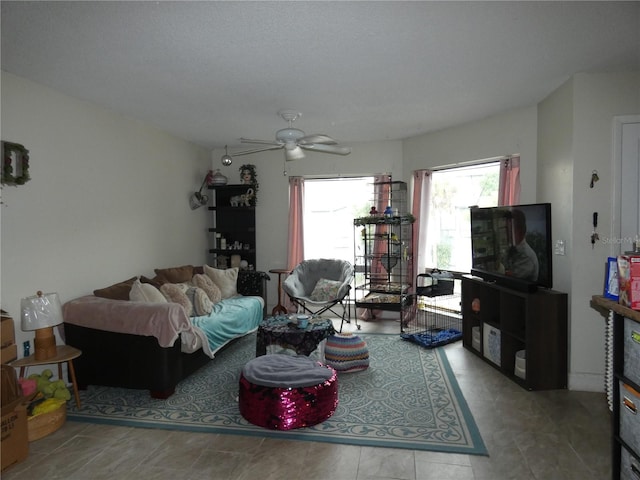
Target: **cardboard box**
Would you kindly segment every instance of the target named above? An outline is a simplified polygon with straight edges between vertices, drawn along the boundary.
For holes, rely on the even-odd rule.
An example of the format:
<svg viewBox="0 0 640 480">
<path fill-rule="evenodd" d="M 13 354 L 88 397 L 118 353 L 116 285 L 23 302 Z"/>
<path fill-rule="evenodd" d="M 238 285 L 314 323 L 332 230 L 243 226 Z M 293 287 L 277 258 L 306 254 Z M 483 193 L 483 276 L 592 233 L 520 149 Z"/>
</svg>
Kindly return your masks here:
<svg viewBox="0 0 640 480">
<path fill-rule="evenodd" d="M 619 287 L 619 303 L 624 306 L 628 307 L 635 310 L 640 310 L 640 255 L 634 254 L 619 255 L 617 261 L 618 265 Z"/>
<path fill-rule="evenodd" d="M 15 345 L 15 328 L 13 319 L 5 313 L 3 310 L 0 322 L 0 363 L 4 364 L 17 359 L 17 345 Z"/>
<path fill-rule="evenodd" d="M 0 322 L 0 347 L 4 347 L 15 343 L 15 337 L 14 322 L 12 318 L 7 316 L 2 315 Z"/>
<path fill-rule="evenodd" d="M 26 405 L 20 404 L 12 411 L 1 417 L 1 449 L 0 453 L 1 461 L 1 470 L 3 471 L 7 468 L 26 459 L 29 451 L 27 423 L 27 418 Z"/>
<path fill-rule="evenodd" d="M 14 360 L 17 359 L 17 353 L 18 353 L 16 344 L 13 344 L 8 346 L 0 348 L 0 363 L 5 364 Z"/>
</svg>

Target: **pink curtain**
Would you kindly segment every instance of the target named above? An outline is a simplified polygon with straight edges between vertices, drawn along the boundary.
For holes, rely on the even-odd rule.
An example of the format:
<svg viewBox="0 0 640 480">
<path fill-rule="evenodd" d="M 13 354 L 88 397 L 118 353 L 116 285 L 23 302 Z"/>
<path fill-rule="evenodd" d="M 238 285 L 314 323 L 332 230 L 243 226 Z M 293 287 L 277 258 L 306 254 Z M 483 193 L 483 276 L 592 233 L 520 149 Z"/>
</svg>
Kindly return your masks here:
<svg viewBox="0 0 640 480">
<path fill-rule="evenodd" d="M 520 203 L 520 193 L 521 189 L 519 173 L 520 171 L 520 156 L 512 156 L 501 161 L 499 182 L 498 205 L 501 206 L 505 206 L 516 205 Z"/>
<path fill-rule="evenodd" d="M 413 270 L 416 275 L 425 271 L 426 267 L 425 251 L 427 243 L 428 220 L 429 214 L 432 177 L 430 170 L 418 170 L 413 172 L 413 186 L 412 213 L 415 218 L 413 229 L 413 242 L 412 246 L 413 258 Z"/>
<path fill-rule="evenodd" d="M 291 272 L 298 264 L 304 260 L 304 230 L 303 226 L 304 198 L 304 177 L 289 177 L 289 215 L 288 252 L 287 267 Z M 288 296 L 285 295 L 284 303 L 289 312 L 296 312 L 297 308 L 291 301 Z"/>
</svg>

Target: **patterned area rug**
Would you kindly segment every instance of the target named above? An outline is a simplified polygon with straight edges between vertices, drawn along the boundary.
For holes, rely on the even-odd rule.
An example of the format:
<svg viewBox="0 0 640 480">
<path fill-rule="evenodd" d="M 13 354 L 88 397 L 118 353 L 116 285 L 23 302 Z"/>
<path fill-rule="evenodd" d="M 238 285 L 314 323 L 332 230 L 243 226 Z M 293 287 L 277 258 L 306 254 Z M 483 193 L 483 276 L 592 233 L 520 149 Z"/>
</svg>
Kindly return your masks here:
<svg viewBox="0 0 640 480">
<path fill-rule="evenodd" d="M 361 334 L 369 347 L 370 367 L 364 371 L 339 374 L 339 405 L 334 415 L 324 422 L 312 427 L 286 431 L 274 431 L 251 425 L 240 415 L 237 400 L 239 375 L 243 365 L 255 355 L 255 333 L 237 340 L 218 353 L 215 359 L 178 385 L 175 394 L 165 401 L 150 398 L 148 391 L 91 386 L 81 393 L 82 408 L 77 409 L 74 402 L 69 402 L 68 420 L 152 428 L 257 436 L 347 444 L 482 455 L 488 454 L 474 420 L 452 372 L 444 351 L 440 349 L 425 349 L 413 343 L 402 340 L 399 335 Z"/>
</svg>

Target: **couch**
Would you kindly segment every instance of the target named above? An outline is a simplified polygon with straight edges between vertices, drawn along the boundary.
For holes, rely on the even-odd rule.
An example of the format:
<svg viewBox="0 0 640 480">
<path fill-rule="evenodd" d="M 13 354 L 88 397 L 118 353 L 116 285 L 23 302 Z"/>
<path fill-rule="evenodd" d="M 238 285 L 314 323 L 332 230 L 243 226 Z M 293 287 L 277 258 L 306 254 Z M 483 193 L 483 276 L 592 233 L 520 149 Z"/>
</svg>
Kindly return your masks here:
<svg viewBox="0 0 640 480">
<path fill-rule="evenodd" d="M 82 350 L 82 355 L 74 360 L 77 382 L 80 389 L 86 389 L 89 384 L 148 390 L 153 398 L 167 398 L 173 394 L 178 383 L 215 357 L 216 352 L 234 339 L 256 330 L 260 320 L 264 317 L 267 275 L 261 272 L 245 272 L 234 269 L 221 270 L 206 266 L 198 267 L 186 265 L 179 267 L 155 270 L 156 277 L 133 277 L 113 285 L 93 291 L 93 295 L 88 295 L 71 300 L 63 305 L 64 328 L 62 333 L 66 343 Z"/>
</svg>

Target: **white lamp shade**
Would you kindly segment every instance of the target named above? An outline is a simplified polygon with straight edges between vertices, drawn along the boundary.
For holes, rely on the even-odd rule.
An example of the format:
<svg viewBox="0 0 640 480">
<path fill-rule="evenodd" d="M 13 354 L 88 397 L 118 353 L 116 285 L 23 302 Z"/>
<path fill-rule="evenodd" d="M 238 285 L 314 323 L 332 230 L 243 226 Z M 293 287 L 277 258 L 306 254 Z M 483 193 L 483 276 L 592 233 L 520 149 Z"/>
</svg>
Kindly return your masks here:
<svg viewBox="0 0 640 480">
<path fill-rule="evenodd" d="M 58 325 L 63 322 L 63 316 L 60 301 L 57 293 L 50 293 L 42 294 L 38 292 L 40 294 L 21 299 L 21 327 L 23 331 L 30 331 Z"/>
</svg>

